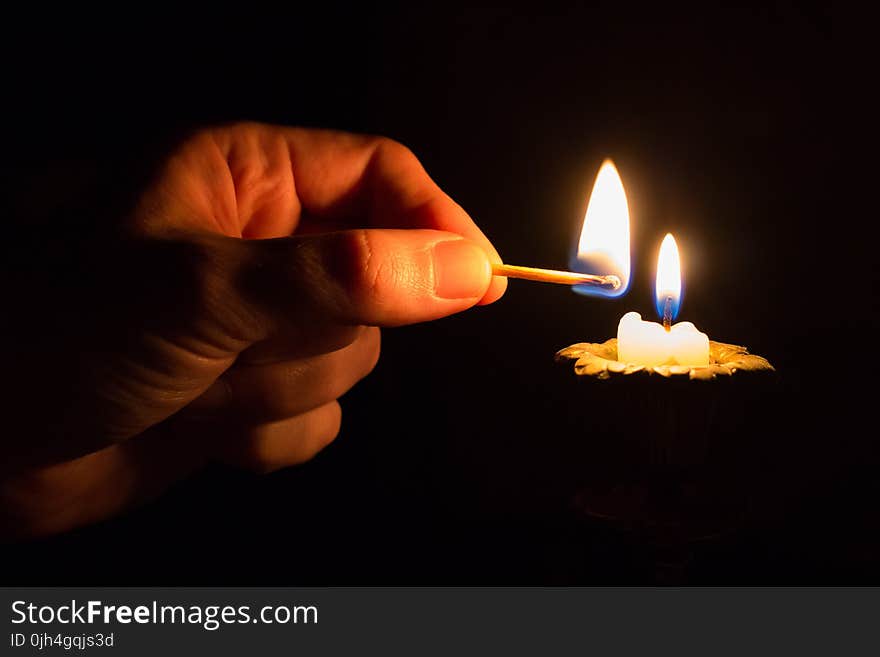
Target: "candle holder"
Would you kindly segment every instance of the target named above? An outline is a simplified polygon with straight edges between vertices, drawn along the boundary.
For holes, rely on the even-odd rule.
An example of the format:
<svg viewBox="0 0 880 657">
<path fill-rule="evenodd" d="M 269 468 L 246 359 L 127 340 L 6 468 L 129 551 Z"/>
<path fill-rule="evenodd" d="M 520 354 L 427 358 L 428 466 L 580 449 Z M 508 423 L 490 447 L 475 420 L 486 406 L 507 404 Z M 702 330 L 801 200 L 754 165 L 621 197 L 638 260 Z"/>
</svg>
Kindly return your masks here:
<svg viewBox="0 0 880 657">
<path fill-rule="evenodd" d="M 574 446 L 579 472 L 578 490 L 570 503 L 577 522 L 613 533 L 649 561 L 658 582 L 675 583 L 682 581 L 696 548 L 707 541 L 716 541 L 744 526 L 754 499 L 755 464 L 760 463 L 762 418 L 771 398 L 775 370 L 765 358 L 751 354 L 743 347 L 710 341 L 710 365 L 699 367 L 668 365 L 646 367 L 617 361 L 617 339 L 599 343 L 578 343 L 556 353 L 564 378 L 566 414 L 573 434 L 583 438 Z"/>
</svg>

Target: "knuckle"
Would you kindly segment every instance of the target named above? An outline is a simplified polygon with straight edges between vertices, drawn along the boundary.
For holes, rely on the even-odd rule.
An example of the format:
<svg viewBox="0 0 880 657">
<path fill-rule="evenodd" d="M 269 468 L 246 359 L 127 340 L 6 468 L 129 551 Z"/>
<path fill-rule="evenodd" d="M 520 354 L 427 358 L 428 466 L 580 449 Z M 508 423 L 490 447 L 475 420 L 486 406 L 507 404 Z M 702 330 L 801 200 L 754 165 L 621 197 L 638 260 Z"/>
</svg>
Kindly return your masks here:
<svg viewBox="0 0 880 657">
<path fill-rule="evenodd" d="M 372 326 L 368 331 L 365 341 L 366 343 L 365 348 L 367 356 L 365 360 L 362 376 L 365 376 L 374 370 L 377 364 L 381 353 L 381 330 Z"/>
<path fill-rule="evenodd" d="M 202 147 L 206 144 L 212 144 L 221 145 L 233 138 L 239 137 L 257 132 L 264 128 L 262 124 L 252 121 L 233 121 L 200 128 L 194 131 L 182 142 L 181 148 L 185 150 L 192 147 Z"/>
<path fill-rule="evenodd" d="M 378 328 L 369 327 L 351 348 L 333 355 L 327 364 L 320 386 L 322 400 L 329 401 L 337 399 L 349 391 L 356 383 L 371 373 L 377 364 L 380 354 L 380 332 Z"/>
<path fill-rule="evenodd" d="M 239 466 L 258 474 L 266 474 L 274 471 L 283 466 L 283 463 L 273 446 L 270 437 L 260 428 L 245 437 L 244 441 L 235 448 L 231 460 Z"/>
<path fill-rule="evenodd" d="M 341 429 L 342 413 L 340 404 L 336 400 L 326 407 L 326 411 L 324 414 L 324 419 L 318 432 L 318 445 L 315 453 L 335 440 L 338 436 Z"/>
<path fill-rule="evenodd" d="M 376 137 L 373 146 L 373 162 L 381 161 L 406 165 L 418 163 L 418 158 L 410 148 L 403 144 L 395 140 L 385 137 Z"/>
<path fill-rule="evenodd" d="M 387 270 L 384 260 L 369 230 L 360 229 L 340 233 L 338 258 L 335 258 L 337 275 L 344 294 L 358 306 L 371 305 L 380 298 L 384 279 L 386 278 Z"/>
<path fill-rule="evenodd" d="M 202 310 L 203 316 L 210 320 L 210 326 L 219 330 L 225 336 L 244 346 L 265 336 L 266 327 L 262 313 L 258 312 L 258 302 L 251 290 L 260 286 L 257 280 L 261 275 L 263 267 L 244 241 L 223 239 L 201 242 L 196 242 L 192 252 L 191 270 L 195 288 L 196 306 Z"/>
<path fill-rule="evenodd" d="M 203 127 L 190 131 L 181 138 L 169 153 L 171 162 L 175 162 L 189 166 L 195 161 L 203 158 L 205 153 L 214 153 L 219 152 L 225 156 L 237 128 L 229 124 L 216 125 Z"/>
<path fill-rule="evenodd" d="M 203 149 L 205 145 L 215 143 L 220 128 L 216 127 L 203 127 L 189 133 L 179 144 L 177 148 L 177 153 L 185 153 L 195 149 Z"/>
<path fill-rule="evenodd" d="M 330 353 L 337 351 L 354 344 L 363 339 L 365 334 L 373 328 L 362 325 L 332 325 L 324 328 L 324 333 L 322 343 L 323 353 Z"/>
<path fill-rule="evenodd" d="M 258 132 L 266 129 L 270 126 L 259 122 L 250 120 L 236 120 L 221 125 L 214 128 L 215 131 L 225 131 L 236 135 L 238 134 Z"/>
<path fill-rule="evenodd" d="M 368 373 L 361 362 L 362 358 L 350 353 L 330 356 L 322 365 L 309 384 L 310 389 L 309 396 L 314 406 L 331 403 L 345 394 L 361 379 Z"/>
<path fill-rule="evenodd" d="M 278 442 L 271 440 L 269 434 L 258 431 L 251 435 L 233 458 L 235 463 L 257 474 L 267 474 L 289 466 L 309 461 L 337 438 L 341 428 L 341 407 L 337 401 L 333 401 L 311 412 L 311 417 L 301 416 L 300 421 L 306 420 L 306 425 L 295 428 L 292 441 L 284 448 Z"/>
</svg>

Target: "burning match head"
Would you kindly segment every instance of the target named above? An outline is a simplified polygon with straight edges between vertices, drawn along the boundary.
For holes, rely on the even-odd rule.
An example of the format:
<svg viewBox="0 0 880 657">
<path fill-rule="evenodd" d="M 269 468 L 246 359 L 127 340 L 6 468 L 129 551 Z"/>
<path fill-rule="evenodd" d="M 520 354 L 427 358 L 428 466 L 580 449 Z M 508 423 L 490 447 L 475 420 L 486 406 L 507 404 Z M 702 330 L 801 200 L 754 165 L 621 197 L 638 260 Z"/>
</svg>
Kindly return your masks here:
<svg viewBox="0 0 880 657">
<path fill-rule="evenodd" d="M 605 276 L 607 283 L 605 283 L 613 290 L 619 290 L 622 286 L 621 280 L 618 276 L 614 275 Z"/>
<path fill-rule="evenodd" d="M 588 296 L 597 296 L 609 298 L 614 298 L 623 295 L 626 291 L 620 277 L 614 273 L 607 275 L 594 275 L 597 279 L 601 279 L 602 283 L 594 282 L 587 282 L 573 285 L 572 288 L 576 293 Z"/>
</svg>

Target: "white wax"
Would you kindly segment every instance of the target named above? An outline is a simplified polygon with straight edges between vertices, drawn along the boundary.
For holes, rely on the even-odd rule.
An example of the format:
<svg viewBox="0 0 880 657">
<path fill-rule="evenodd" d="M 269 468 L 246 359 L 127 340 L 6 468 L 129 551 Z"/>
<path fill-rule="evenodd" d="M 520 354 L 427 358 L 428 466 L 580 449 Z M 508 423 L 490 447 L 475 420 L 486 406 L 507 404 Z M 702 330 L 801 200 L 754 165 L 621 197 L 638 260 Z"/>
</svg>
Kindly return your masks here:
<svg viewBox="0 0 880 657">
<path fill-rule="evenodd" d="M 640 314 L 630 311 L 621 318 L 618 329 L 618 361 L 647 366 L 672 365 L 695 366 L 705 366 L 709 364 L 709 341 L 707 335 L 698 331 L 691 322 L 683 322 L 673 325 L 667 332 L 660 323 L 643 321 Z"/>
</svg>

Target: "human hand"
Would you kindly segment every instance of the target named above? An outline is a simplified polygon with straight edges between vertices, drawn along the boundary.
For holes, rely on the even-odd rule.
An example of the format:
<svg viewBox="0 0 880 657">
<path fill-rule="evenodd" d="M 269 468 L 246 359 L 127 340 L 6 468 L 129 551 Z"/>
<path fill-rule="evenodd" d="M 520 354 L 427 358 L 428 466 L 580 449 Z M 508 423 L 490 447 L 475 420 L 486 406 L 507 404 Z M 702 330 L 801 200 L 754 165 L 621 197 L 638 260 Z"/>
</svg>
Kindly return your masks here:
<svg viewBox="0 0 880 657">
<path fill-rule="evenodd" d="M 103 238 L 89 251 L 91 279 L 66 282 L 65 293 L 76 298 L 77 315 L 58 325 L 58 343 L 29 365 L 21 380 L 39 380 L 40 396 L 24 396 L 13 411 L 16 434 L 3 442 L 0 503 L 5 536 L 31 536 L 55 532 L 102 519 L 154 494 L 212 458 L 267 471 L 308 460 L 337 436 L 340 425 L 339 397 L 372 369 L 379 355 L 379 326 L 394 326 L 439 318 L 501 297 L 506 281 L 491 276 L 490 262 L 501 262 L 494 249 L 465 212 L 432 182 L 415 157 L 403 146 L 385 139 L 322 131 L 243 124 L 206 130 L 186 141 L 170 158 L 118 232 Z"/>
</svg>

